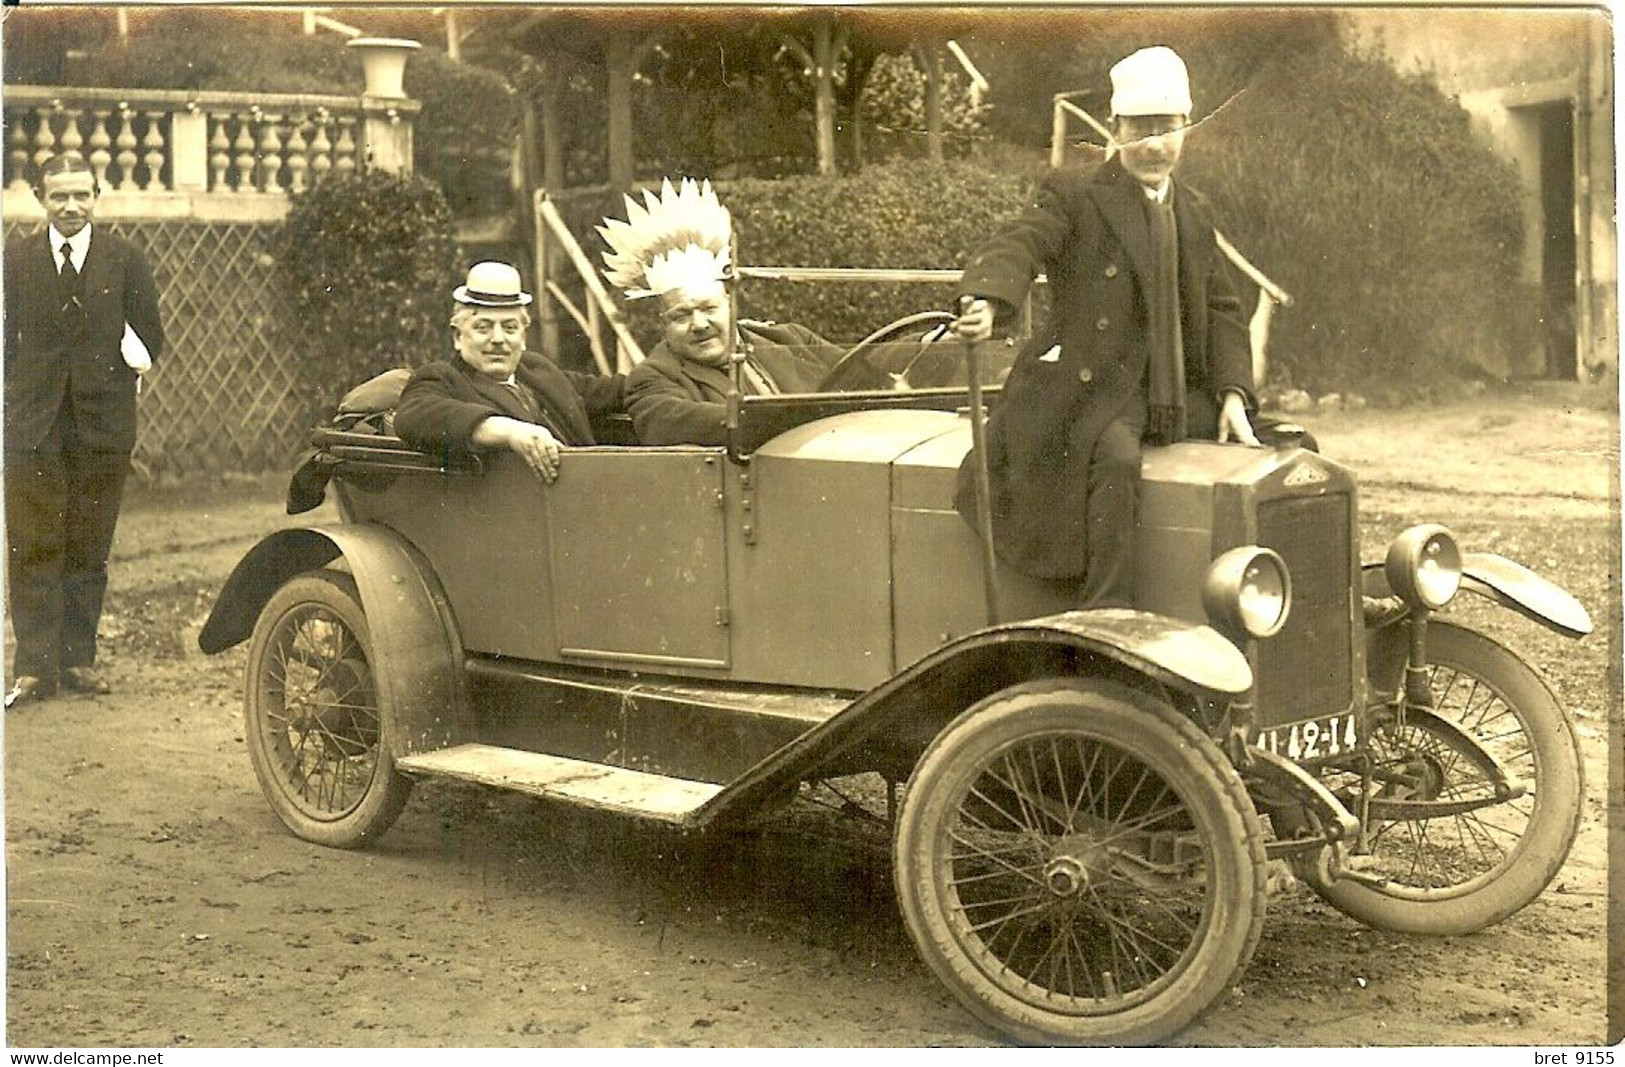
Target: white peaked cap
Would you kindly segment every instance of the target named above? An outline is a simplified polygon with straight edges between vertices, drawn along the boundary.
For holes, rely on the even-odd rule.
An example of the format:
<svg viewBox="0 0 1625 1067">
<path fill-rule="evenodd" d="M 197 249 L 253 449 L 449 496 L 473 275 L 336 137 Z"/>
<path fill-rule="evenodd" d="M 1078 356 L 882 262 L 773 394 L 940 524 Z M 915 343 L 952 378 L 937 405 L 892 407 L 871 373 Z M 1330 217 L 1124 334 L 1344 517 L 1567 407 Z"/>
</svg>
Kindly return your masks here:
<svg viewBox="0 0 1625 1067">
<path fill-rule="evenodd" d="M 1171 115 L 1190 115 L 1192 108 L 1188 72 L 1185 64 L 1176 52 L 1165 46 L 1155 46 L 1139 50 L 1121 60 L 1110 69 L 1110 78 L 1112 83 L 1111 112 L 1117 116 Z"/>
</svg>

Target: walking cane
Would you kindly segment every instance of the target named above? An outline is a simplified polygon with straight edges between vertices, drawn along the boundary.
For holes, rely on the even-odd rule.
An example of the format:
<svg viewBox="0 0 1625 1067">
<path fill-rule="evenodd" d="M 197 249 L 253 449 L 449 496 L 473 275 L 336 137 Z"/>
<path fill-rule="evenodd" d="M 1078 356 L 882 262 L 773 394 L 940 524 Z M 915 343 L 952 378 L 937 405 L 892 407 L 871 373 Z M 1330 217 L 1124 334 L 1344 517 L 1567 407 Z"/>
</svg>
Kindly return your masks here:
<svg viewBox="0 0 1625 1067">
<path fill-rule="evenodd" d="M 965 341 L 965 360 L 969 382 L 969 389 L 974 485 L 977 527 L 980 542 L 984 590 L 989 626 L 999 623 L 995 570 L 996 566 L 991 515 L 991 495 L 986 445 L 986 431 L 979 358 L 979 341 Z"/>
</svg>

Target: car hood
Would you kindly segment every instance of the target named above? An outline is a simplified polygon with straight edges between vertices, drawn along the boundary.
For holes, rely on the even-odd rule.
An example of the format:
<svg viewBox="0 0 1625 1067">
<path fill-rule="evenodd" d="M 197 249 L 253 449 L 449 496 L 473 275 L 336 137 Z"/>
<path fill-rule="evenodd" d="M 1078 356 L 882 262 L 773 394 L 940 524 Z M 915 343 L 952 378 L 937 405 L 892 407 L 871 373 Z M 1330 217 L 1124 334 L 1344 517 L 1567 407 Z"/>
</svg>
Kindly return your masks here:
<svg viewBox="0 0 1625 1067">
<path fill-rule="evenodd" d="M 758 457 L 889 465 L 906 461 L 932 467 L 957 468 L 970 443 L 969 419 L 949 412 L 914 410 L 886 410 L 845 413 L 807 423 L 777 436 L 754 453 Z"/>
</svg>

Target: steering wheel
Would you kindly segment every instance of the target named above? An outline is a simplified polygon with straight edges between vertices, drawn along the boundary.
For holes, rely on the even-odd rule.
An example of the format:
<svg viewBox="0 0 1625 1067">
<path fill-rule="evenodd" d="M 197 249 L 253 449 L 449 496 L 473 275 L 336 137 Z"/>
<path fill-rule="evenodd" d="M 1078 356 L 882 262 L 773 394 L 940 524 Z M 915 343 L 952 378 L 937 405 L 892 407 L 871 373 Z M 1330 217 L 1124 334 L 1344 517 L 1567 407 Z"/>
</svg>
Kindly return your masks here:
<svg viewBox="0 0 1625 1067">
<path fill-rule="evenodd" d="M 953 322 L 956 316 L 942 311 L 928 311 L 909 315 L 880 328 L 866 337 L 849 350 L 831 367 L 817 387 L 817 392 L 839 392 L 878 388 L 906 391 L 912 388 L 906 379 L 909 370 L 935 339 L 946 331 L 946 324 Z M 922 325 L 935 323 L 939 326 L 934 336 L 929 334 L 899 373 L 875 367 L 870 361 L 876 346 L 900 333 Z"/>
</svg>

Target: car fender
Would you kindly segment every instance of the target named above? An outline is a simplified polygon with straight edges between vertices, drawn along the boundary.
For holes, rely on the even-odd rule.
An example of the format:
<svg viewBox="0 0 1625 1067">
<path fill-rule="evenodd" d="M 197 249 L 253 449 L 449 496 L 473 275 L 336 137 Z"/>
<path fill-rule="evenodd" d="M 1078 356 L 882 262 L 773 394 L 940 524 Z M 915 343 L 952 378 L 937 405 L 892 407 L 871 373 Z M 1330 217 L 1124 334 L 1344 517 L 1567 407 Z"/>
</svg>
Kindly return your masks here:
<svg viewBox="0 0 1625 1067">
<path fill-rule="evenodd" d="M 1127 608 L 1070 612 L 988 627 L 947 643 L 857 699 L 839 713 L 789 743 L 741 776 L 695 813 L 694 823 L 704 824 L 745 817 L 802 781 L 839 768 L 851 753 L 882 747 L 900 754 L 914 753 L 966 708 L 1004 688 L 1043 677 L 1105 676 L 1153 690 L 1176 689 L 1206 699 L 1243 696 L 1252 689 L 1253 677 L 1245 652 L 1212 628 Z"/>
<path fill-rule="evenodd" d="M 1461 589 L 1494 602 L 1567 637 L 1582 637 L 1592 632 L 1594 624 L 1584 606 L 1563 588 L 1520 564 L 1496 554 L 1476 552 L 1463 554 L 1463 572 Z M 1363 564 L 1365 594 L 1372 596 L 1391 596 L 1382 562 Z"/>
<path fill-rule="evenodd" d="M 399 756 L 446 747 L 472 737 L 472 721 L 464 677 L 462 645 L 450 604 L 429 564 L 413 546 L 387 527 L 368 524 L 284 529 L 263 539 L 239 563 L 227 580 L 198 638 L 199 648 L 212 655 L 250 638 L 260 613 L 275 591 L 292 578 L 342 558 L 356 582 L 371 635 L 374 679 L 385 708 L 386 734 L 393 754 Z"/>
</svg>

